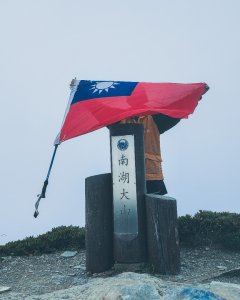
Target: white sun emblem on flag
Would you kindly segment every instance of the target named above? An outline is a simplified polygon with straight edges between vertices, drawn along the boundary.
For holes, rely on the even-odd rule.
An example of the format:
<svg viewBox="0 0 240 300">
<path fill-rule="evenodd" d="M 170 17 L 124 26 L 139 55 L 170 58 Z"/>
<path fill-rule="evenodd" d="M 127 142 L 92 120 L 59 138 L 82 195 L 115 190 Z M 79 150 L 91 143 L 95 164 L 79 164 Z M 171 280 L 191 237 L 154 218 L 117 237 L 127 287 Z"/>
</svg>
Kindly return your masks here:
<svg viewBox="0 0 240 300">
<path fill-rule="evenodd" d="M 104 91 L 108 92 L 110 88 L 111 89 L 115 88 L 115 86 L 119 84 L 119 83 L 112 81 L 106 81 L 104 82 L 98 82 L 94 83 L 91 87 L 91 91 L 92 89 L 94 94 L 95 93 L 98 92 L 100 94 Z"/>
</svg>

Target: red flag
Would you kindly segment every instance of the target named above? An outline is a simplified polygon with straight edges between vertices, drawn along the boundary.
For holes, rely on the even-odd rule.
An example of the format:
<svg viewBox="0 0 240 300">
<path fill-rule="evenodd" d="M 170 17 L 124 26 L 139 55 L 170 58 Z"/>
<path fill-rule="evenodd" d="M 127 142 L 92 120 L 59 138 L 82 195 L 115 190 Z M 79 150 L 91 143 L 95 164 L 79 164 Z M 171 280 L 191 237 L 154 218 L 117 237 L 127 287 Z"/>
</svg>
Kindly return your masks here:
<svg viewBox="0 0 240 300">
<path fill-rule="evenodd" d="M 75 80 L 72 86 L 72 90 L 68 106 L 60 133 L 55 142 L 56 145 L 68 139 L 87 133 L 116 122 L 131 116 L 151 115 L 160 113 L 173 118 L 187 118 L 189 114 L 193 113 L 202 95 L 208 90 L 208 86 L 204 83 L 181 84 L 177 83 L 156 83 L 134 82 L 110 81 L 89 81 L 83 80 L 79 81 Z"/>
</svg>

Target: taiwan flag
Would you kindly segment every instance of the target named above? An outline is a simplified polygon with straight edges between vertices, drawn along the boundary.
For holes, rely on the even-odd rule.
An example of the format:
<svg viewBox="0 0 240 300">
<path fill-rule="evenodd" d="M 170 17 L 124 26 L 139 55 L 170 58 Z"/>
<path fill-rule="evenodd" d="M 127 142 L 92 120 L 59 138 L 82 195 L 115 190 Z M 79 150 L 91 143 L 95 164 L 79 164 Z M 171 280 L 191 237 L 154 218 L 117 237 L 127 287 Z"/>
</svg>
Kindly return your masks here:
<svg viewBox="0 0 240 300">
<path fill-rule="evenodd" d="M 132 116 L 155 115 L 159 114 L 164 115 L 170 118 L 187 118 L 189 114 L 193 113 L 199 101 L 204 93 L 208 90 L 208 86 L 204 83 L 178 84 L 180 83 L 158 83 L 136 82 L 112 81 L 104 81 L 74 80 L 71 85 L 71 94 L 61 130 L 55 141 L 55 145 L 59 144 L 64 141 L 77 136 L 82 135 Z"/>
</svg>

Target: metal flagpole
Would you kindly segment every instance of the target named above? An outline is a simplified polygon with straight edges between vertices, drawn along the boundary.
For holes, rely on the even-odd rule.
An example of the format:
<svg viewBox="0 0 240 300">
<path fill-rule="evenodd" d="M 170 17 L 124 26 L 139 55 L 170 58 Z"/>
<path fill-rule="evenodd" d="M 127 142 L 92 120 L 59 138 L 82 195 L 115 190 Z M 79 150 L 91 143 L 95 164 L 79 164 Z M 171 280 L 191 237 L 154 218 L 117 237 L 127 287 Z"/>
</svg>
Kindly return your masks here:
<svg viewBox="0 0 240 300">
<path fill-rule="evenodd" d="M 39 214 L 38 209 L 39 204 L 41 199 L 47 197 L 45 196 L 48 183 L 48 181 L 51 171 L 52 167 L 55 157 L 57 149 L 59 145 L 60 144 L 55 144 L 55 148 L 53 153 L 50 165 L 48 171 L 47 176 L 44 182 L 41 193 L 38 196 L 37 194 L 38 199 L 35 204 L 35 209 L 34 216 L 36 219 Z"/>
</svg>

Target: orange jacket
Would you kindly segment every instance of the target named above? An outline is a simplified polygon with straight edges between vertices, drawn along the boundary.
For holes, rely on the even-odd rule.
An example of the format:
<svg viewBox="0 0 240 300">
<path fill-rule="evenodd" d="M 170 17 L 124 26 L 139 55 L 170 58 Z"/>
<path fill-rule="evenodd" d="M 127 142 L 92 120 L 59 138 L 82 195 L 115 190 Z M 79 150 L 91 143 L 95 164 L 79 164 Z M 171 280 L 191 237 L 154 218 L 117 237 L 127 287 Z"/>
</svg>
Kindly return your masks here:
<svg viewBox="0 0 240 300">
<path fill-rule="evenodd" d="M 125 119 L 120 122 L 121 124 L 132 123 L 138 123 L 143 125 L 144 129 L 144 139 L 145 157 L 146 179 L 147 180 L 164 180 L 161 163 L 162 162 L 160 148 L 160 134 L 156 124 L 155 123 L 151 115 L 147 115 L 147 116 L 138 117 L 137 119 L 133 118 L 129 118 Z"/>
</svg>

